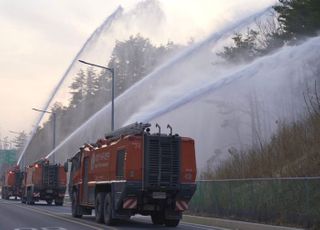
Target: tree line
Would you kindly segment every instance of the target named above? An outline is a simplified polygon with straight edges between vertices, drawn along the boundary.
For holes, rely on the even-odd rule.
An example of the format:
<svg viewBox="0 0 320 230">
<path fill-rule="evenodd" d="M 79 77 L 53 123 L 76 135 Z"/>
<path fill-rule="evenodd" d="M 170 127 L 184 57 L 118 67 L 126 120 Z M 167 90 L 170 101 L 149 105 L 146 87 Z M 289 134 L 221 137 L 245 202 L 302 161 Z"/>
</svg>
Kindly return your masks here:
<svg viewBox="0 0 320 230">
<path fill-rule="evenodd" d="M 112 93 L 112 86 L 111 75 L 109 71 L 88 67 L 78 71 L 69 87 L 70 99 L 69 104 L 66 106 L 58 102 L 53 105 L 52 110 L 56 115 L 56 143 L 60 142 L 98 111 L 111 101 Z M 183 47 L 170 41 L 164 45 L 155 45 L 149 39 L 138 34 L 130 36 L 127 40 L 116 42 L 107 65 L 108 68 L 113 68 L 115 72 L 115 97 L 119 96 L 130 87 L 153 71 L 155 67 L 162 63 L 166 59 Z M 34 160 L 47 155 L 53 149 L 51 144 L 53 137 L 53 115 L 51 115 L 47 121 L 41 126 L 39 126 L 26 151 L 27 155 L 26 163 Z"/>
<path fill-rule="evenodd" d="M 317 36 L 320 28 L 320 1 L 316 0 L 280 0 L 277 4 L 273 6 L 274 16 L 270 19 L 262 23 L 258 22 L 256 23 L 255 28 L 248 28 L 246 32 L 240 33 L 235 33 L 233 37 L 232 36 L 233 45 L 229 46 L 225 46 L 222 52 L 216 54 L 231 63 L 240 63 L 249 62 L 258 57 L 268 54 L 285 45 L 293 45 L 298 43 L 304 39 L 310 37 Z"/>
<path fill-rule="evenodd" d="M 286 44 L 290 45 L 295 44 L 305 37 L 315 36 L 320 27 L 320 1 L 316 0 L 279 0 L 278 4 L 273 7 L 275 14 L 274 18 L 264 23 L 257 23 L 256 28 L 248 28 L 246 32 L 233 34 L 233 46 L 225 47 L 218 55 L 227 61 L 233 63 L 241 63 L 251 61 L 257 57 L 265 55 Z M 109 71 L 101 71 L 90 67 L 81 69 L 77 73 L 69 87 L 70 101 L 68 105 L 63 105 L 57 101 L 51 109 L 56 115 L 57 122 L 56 127 L 57 133 L 56 144 L 63 140 L 73 131 L 111 100 L 111 93 L 112 85 Z M 138 34 L 131 36 L 126 40 L 116 42 L 112 52 L 111 57 L 106 57 L 108 68 L 115 68 L 115 96 L 118 96 L 135 83 L 152 72 L 154 68 L 177 51 L 181 50 L 184 47 L 169 41 L 166 45 L 155 45 L 149 39 Z M 49 143 L 52 139 L 53 118 L 52 114 L 45 123 L 38 127 L 36 132 L 27 149 L 27 163 L 44 156 L 52 150 L 52 145 Z"/>
<path fill-rule="evenodd" d="M 272 135 L 270 140 L 266 143 L 260 143 L 260 146 L 251 146 L 240 150 L 233 148 L 228 149 L 229 158 L 217 164 L 215 157 L 214 155 L 208 160 L 206 168 L 202 172 L 200 176 L 203 179 L 214 179 L 280 177 L 296 177 L 319 176 L 319 170 L 320 160 L 318 152 L 319 146 L 320 109 L 319 88 L 316 81 L 312 89 L 307 88 L 306 93 L 303 95 L 307 111 L 306 117 L 300 120 L 289 123 L 277 121 L 278 131 Z M 233 46 L 226 46 L 222 52 L 218 53 L 226 62 L 236 64 L 247 63 L 257 58 L 272 52 L 276 49 L 286 45 L 295 45 L 310 37 L 318 36 L 320 29 L 320 1 L 316 0 L 281 0 L 273 7 L 275 14 L 274 21 L 268 21 L 263 24 L 256 24 L 257 29 L 248 28 L 246 32 L 242 33 L 235 33 L 232 38 L 233 42 Z M 316 70 L 313 74 L 318 80 L 320 76 L 320 70 L 319 66 L 315 66 Z M 319 62 L 315 59 L 315 65 Z"/>
</svg>

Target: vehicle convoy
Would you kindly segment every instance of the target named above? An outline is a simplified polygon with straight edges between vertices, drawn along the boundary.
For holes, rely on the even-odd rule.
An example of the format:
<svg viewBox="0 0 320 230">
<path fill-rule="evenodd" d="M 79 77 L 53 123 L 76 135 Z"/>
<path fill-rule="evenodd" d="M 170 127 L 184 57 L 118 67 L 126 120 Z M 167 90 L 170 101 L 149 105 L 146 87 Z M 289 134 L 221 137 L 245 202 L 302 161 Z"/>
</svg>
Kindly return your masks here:
<svg viewBox="0 0 320 230">
<path fill-rule="evenodd" d="M 50 205 L 54 201 L 56 206 L 62 206 L 66 189 L 66 170 L 63 165 L 57 164 L 50 164 L 48 159 L 42 159 L 28 166 L 25 170 L 24 179 L 22 185 L 22 193 L 21 202 L 26 203 L 31 205 L 35 202 L 40 200 L 44 200 Z"/>
<path fill-rule="evenodd" d="M 14 196 L 16 200 L 18 198 L 16 197 L 21 197 L 21 188 L 23 176 L 23 172 L 21 172 L 19 166 L 16 166 L 5 172 L 4 179 L 2 187 L 1 195 L 2 199 L 10 199 L 11 196 Z"/>
<path fill-rule="evenodd" d="M 110 225 L 121 219 L 128 219 L 134 214 L 151 215 L 153 224 L 174 227 L 178 225 L 184 211 L 188 208 L 188 204 L 196 189 L 195 179 L 196 175 L 196 168 L 194 140 L 190 138 L 172 134 L 172 129 L 169 124 L 170 134 L 163 134 L 159 125 L 155 125 L 160 131 L 155 134 L 150 134 L 150 124 L 136 123 L 107 134 L 105 138 L 99 140 L 94 144 L 86 144 L 80 148 L 80 151 L 71 158 L 71 168 L 69 186 L 69 191 L 72 202 L 72 216 L 81 217 L 86 214 L 90 214 L 94 208 L 96 221 Z"/>
</svg>

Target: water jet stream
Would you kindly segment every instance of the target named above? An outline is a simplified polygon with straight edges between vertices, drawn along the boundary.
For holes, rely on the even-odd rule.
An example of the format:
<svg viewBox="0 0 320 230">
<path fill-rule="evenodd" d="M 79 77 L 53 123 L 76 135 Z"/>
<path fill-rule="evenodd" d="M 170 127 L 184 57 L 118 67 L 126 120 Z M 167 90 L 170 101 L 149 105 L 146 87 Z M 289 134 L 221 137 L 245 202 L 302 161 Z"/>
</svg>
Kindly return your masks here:
<svg viewBox="0 0 320 230">
<path fill-rule="evenodd" d="M 106 18 L 106 19 L 90 36 L 76 55 L 69 66 L 56 86 L 50 96 L 49 99 L 43 108 L 43 110 L 48 110 L 48 108 L 52 102 L 55 96 L 59 90 L 61 86 L 70 72 L 72 68 L 86 48 L 90 43 L 104 31 L 111 26 L 115 18 L 122 14 L 123 10 L 123 9 L 120 5 L 110 16 Z M 27 141 L 18 159 L 17 164 L 18 165 L 20 164 L 21 160 L 33 137 L 36 132 L 37 129 L 39 124 L 43 118 L 45 114 L 46 113 L 41 113 L 36 123 L 37 124 L 32 130 L 32 132 Z"/>
<path fill-rule="evenodd" d="M 165 64 L 159 67 L 140 81 L 135 84 L 122 94 L 115 99 L 116 107 L 129 107 L 128 102 L 129 98 L 132 98 L 132 94 L 136 91 L 141 92 L 141 89 L 147 88 L 150 83 L 154 79 L 158 80 L 162 76 L 166 76 L 165 72 L 171 70 L 169 69 L 173 67 L 179 65 L 191 57 L 200 50 L 209 49 L 218 41 L 225 36 L 231 34 L 240 27 L 243 27 L 251 23 L 256 19 L 266 14 L 272 8 L 269 7 L 253 15 L 249 16 L 242 20 L 226 27 L 220 31 L 214 33 L 206 39 L 196 44 L 181 54 L 176 56 L 170 60 Z M 79 133 L 90 125 L 95 126 L 91 123 L 99 119 L 104 120 L 100 117 L 102 117 L 110 107 L 110 103 L 109 103 L 95 114 L 83 124 L 73 132 L 62 142 L 52 151 L 45 157 L 48 158 Z M 128 118 L 128 114 L 118 114 L 116 117 L 119 125 L 123 125 Z M 94 134 L 89 136 L 83 137 L 84 139 L 82 143 L 86 141 L 89 141 L 88 138 L 93 139 L 95 138 Z M 147 94 L 143 95 L 148 98 Z M 95 135 L 99 136 L 96 131 Z M 131 107 L 135 105 L 132 103 Z"/>
</svg>

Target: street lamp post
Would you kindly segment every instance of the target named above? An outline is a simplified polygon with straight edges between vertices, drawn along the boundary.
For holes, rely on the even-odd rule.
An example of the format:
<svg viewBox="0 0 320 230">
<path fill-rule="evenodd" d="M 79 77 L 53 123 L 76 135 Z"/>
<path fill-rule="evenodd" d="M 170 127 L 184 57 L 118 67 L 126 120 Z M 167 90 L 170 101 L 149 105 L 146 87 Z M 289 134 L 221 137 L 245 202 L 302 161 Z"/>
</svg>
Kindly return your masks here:
<svg viewBox="0 0 320 230">
<path fill-rule="evenodd" d="M 115 85 L 114 77 L 115 73 L 114 75 L 114 68 L 110 68 L 103 66 L 87 62 L 82 60 L 77 60 L 80 62 L 84 64 L 89 65 L 96 67 L 98 67 L 104 69 L 105 69 L 111 72 L 112 76 L 112 100 L 111 117 L 111 130 L 114 131 L 114 90 L 115 86 L 114 83 Z"/>
<path fill-rule="evenodd" d="M 55 149 L 56 143 L 56 113 L 51 111 L 44 110 L 33 108 L 31 109 L 38 112 L 48 113 L 53 115 L 53 150 Z M 55 154 L 53 154 L 52 157 L 53 165 L 55 162 Z"/>
</svg>

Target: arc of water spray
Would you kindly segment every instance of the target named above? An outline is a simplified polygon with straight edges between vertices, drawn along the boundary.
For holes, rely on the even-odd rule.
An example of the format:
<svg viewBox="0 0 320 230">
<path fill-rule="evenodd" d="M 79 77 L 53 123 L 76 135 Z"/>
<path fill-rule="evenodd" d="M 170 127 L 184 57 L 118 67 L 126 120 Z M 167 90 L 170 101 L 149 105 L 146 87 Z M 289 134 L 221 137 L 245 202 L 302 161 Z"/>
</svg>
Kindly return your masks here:
<svg viewBox="0 0 320 230">
<path fill-rule="evenodd" d="M 209 44 L 213 45 L 219 41 L 220 39 L 233 32 L 237 29 L 245 26 L 256 19 L 261 17 L 271 10 L 272 10 L 272 6 L 270 6 L 258 12 L 243 19 L 239 22 L 228 26 L 218 32 L 215 32 L 201 42 L 198 43 L 193 46 L 180 54 L 177 55 L 167 62 L 161 65 L 141 80 L 133 85 L 117 98 L 118 101 L 127 94 L 137 88 L 141 84 L 156 76 L 163 74 L 163 72 L 167 70 L 178 63 L 186 59 L 194 54 L 198 50 L 208 46 Z"/>
<path fill-rule="evenodd" d="M 249 16 L 237 23 L 229 26 L 219 32 L 214 33 L 206 39 L 204 41 L 200 42 L 187 50 L 181 54 L 176 56 L 169 61 L 165 64 L 160 66 L 154 71 L 148 75 L 141 81 L 138 82 L 132 86 L 124 93 L 117 97 L 115 101 L 116 102 L 123 98 L 126 94 L 138 87 L 141 83 L 146 81 L 160 74 L 164 71 L 176 64 L 180 61 L 182 61 L 191 56 L 197 50 L 207 46 L 208 44 L 212 44 L 218 41 L 227 34 L 229 34 L 238 28 L 247 25 L 255 19 L 260 17 L 264 15 L 273 8 L 272 7 L 268 7 L 258 12 Z M 45 158 L 49 158 L 56 150 L 60 148 L 72 138 L 73 136 L 94 119 L 103 111 L 110 107 L 110 103 L 109 103 L 97 112 L 78 128 L 73 132 L 62 142 L 53 150 Z M 177 106 L 173 104 L 171 108 L 175 108 Z"/>
<path fill-rule="evenodd" d="M 133 115 L 125 124 L 125 125 L 130 123 L 134 120 L 139 120 L 139 122 L 148 122 L 167 113 L 176 109 L 184 105 L 196 100 L 200 97 L 212 92 L 214 90 L 220 89 L 222 87 L 228 85 L 233 82 L 240 79 L 245 77 L 250 78 L 260 70 L 256 68 L 250 64 L 248 67 L 248 65 L 243 68 L 242 69 L 228 75 L 219 81 L 213 82 L 205 86 L 199 87 L 193 90 L 187 95 L 169 104 L 159 109 L 139 118 L 139 115 L 135 116 Z M 257 63 L 252 63 L 253 65 Z"/>
<path fill-rule="evenodd" d="M 79 51 L 74 58 L 62 77 L 55 88 L 54 89 L 49 99 L 45 105 L 43 110 L 47 110 L 53 99 L 56 94 L 70 72 L 72 68 L 79 58 L 80 56 L 93 39 L 99 36 L 105 29 L 110 27 L 112 24 L 113 20 L 117 17 L 122 14 L 123 10 L 123 9 L 120 5 L 110 16 L 106 18 L 106 19 L 90 36 L 85 42 L 81 49 Z M 37 124 L 33 129 L 31 134 L 27 141 L 20 155 L 18 160 L 17 165 L 19 165 L 24 154 L 32 139 L 33 138 L 38 126 L 45 114 L 41 113 L 36 123 Z"/>
</svg>

